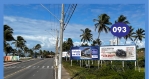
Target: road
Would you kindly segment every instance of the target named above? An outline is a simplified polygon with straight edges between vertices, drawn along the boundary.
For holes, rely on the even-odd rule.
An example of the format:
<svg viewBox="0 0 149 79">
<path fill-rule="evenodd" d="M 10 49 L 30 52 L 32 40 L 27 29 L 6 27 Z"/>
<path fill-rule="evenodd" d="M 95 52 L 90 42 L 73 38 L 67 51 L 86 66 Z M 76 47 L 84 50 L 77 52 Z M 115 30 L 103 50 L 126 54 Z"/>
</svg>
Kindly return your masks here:
<svg viewBox="0 0 149 79">
<path fill-rule="evenodd" d="M 54 63 L 54 59 L 52 58 L 47 58 L 43 60 L 39 59 L 34 60 L 18 64 L 12 66 L 4 67 L 4 79 L 54 79 L 54 67 L 53 69 Z"/>
</svg>

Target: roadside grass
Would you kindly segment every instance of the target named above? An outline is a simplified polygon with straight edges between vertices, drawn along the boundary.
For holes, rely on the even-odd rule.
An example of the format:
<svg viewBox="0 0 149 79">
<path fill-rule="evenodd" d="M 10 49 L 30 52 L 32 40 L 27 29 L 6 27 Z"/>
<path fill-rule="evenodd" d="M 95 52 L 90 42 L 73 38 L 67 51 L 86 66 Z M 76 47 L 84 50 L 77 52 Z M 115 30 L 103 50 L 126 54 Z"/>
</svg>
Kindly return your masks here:
<svg viewBox="0 0 149 79">
<path fill-rule="evenodd" d="M 140 72 L 145 72 L 145 68 L 140 68 Z"/>
<path fill-rule="evenodd" d="M 100 65 L 98 70 L 98 61 L 94 60 L 92 65 L 92 61 L 90 61 L 90 66 L 91 64 L 90 68 L 85 67 L 85 62 L 88 62 L 84 60 L 83 63 L 84 65 L 80 67 L 80 61 L 74 60 L 72 62 L 72 67 L 71 65 L 71 61 L 69 60 L 67 61 L 63 60 L 63 62 L 62 62 L 65 69 L 67 70 L 71 77 L 71 79 L 145 79 L 145 72 L 141 72 L 135 71 L 134 66 L 131 66 L 132 64 L 132 62 L 125 63 L 129 65 L 130 65 L 129 67 L 125 66 L 127 67 L 123 68 L 121 62 L 119 61 L 113 62 L 114 65 L 110 65 L 111 63 L 112 62 L 108 61 L 103 62 L 102 68 Z M 143 69 L 142 67 L 140 71 L 144 71 L 144 67 Z"/>
</svg>

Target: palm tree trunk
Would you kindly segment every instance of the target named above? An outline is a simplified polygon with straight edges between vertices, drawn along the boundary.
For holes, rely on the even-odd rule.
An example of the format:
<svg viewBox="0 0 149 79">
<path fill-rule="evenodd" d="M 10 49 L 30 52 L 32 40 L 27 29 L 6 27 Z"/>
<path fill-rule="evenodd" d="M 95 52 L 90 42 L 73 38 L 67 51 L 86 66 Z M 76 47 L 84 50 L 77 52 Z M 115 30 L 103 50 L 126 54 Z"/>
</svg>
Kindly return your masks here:
<svg viewBox="0 0 149 79">
<path fill-rule="evenodd" d="M 117 38 L 117 46 L 118 44 L 118 36 Z"/>
<path fill-rule="evenodd" d="M 125 43 L 126 45 L 126 40 Z"/>
<path fill-rule="evenodd" d="M 98 35 L 98 40 L 100 36 L 100 32 Z"/>
</svg>

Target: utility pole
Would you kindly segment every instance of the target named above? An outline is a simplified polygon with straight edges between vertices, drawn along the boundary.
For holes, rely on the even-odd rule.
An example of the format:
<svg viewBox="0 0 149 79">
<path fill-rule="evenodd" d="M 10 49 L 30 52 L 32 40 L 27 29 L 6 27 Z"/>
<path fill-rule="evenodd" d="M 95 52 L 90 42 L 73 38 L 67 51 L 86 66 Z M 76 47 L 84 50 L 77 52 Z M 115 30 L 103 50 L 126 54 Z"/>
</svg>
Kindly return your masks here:
<svg viewBox="0 0 149 79">
<path fill-rule="evenodd" d="M 60 50 L 59 57 L 59 61 L 58 74 L 58 79 L 61 79 L 61 75 L 62 65 L 62 47 L 63 39 L 63 35 L 64 21 L 64 4 L 62 4 L 62 10 L 60 24 Z"/>
<path fill-rule="evenodd" d="M 56 41 L 55 54 L 55 79 L 57 79 L 58 73 L 57 74 L 58 66 L 58 46 L 59 38 L 58 34 L 59 36 L 59 32 L 60 31 L 56 30 L 57 36 Z"/>
</svg>

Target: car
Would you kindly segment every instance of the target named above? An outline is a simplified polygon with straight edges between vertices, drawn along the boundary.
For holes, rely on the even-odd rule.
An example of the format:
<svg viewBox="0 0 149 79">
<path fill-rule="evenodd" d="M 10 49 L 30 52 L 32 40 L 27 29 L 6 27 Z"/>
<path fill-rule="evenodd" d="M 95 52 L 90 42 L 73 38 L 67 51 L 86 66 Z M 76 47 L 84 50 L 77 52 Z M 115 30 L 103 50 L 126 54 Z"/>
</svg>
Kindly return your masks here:
<svg viewBox="0 0 149 79">
<path fill-rule="evenodd" d="M 124 50 L 120 49 L 116 50 L 116 56 L 121 57 L 126 57 L 126 52 Z"/>
</svg>

